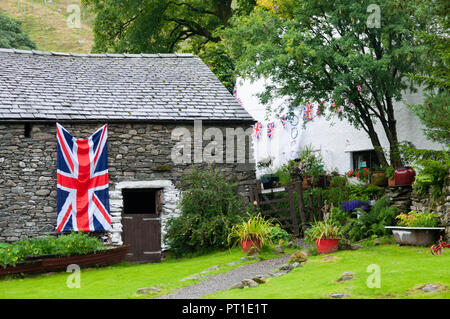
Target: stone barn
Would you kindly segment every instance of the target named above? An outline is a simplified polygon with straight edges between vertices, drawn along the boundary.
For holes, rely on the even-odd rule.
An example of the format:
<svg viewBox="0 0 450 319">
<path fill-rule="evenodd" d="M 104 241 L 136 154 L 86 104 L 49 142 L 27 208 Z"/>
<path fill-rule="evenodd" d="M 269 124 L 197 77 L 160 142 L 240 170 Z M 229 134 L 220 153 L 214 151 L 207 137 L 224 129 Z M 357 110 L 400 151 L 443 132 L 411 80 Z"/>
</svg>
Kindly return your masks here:
<svg viewBox="0 0 450 319">
<path fill-rule="evenodd" d="M 194 164 L 205 165 L 211 163 L 239 183 L 239 192 L 246 195 L 255 178 L 253 158 L 249 137 L 254 120 L 225 88 L 205 64 L 196 56 L 189 54 L 80 54 L 0 49 L 0 241 L 11 242 L 55 232 L 57 199 L 56 160 L 56 122 L 61 123 L 75 138 L 86 139 L 103 125 L 108 123 L 109 192 L 112 230 L 109 234 L 114 244 L 131 243 L 128 261 L 158 261 L 166 248 L 163 243 L 165 221 L 178 215 L 177 203 L 180 197 L 179 185 L 180 175 Z"/>
</svg>

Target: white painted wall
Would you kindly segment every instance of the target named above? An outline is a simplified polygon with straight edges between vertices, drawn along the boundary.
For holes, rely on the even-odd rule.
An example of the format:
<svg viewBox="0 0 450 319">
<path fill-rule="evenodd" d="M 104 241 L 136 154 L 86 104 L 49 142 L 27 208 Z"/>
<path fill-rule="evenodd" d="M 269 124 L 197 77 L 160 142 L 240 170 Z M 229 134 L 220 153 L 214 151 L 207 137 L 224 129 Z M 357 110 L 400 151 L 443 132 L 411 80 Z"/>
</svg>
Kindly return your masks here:
<svg viewBox="0 0 450 319">
<path fill-rule="evenodd" d="M 320 151 L 325 162 L 327 170 L 337 169 L 341 175 L 352 168 L 350 152 L 374 149 L 367 134 L 362 130 L 357 130 L 345 120 L 339 120 L 337 116 L 328 122 L 324 117 L 316 118 L 299 131 L 299 140 L 298 147 L 302 148 L 311 144 L 315 150 Z M 406 92 L 403 101 L 395 104 L 395 112 L 399 141 L 409 141 L 419 148 L 440 150 L 445 148 L 441 145 L 427 140 L 423 134 L 423 127 L 418 118 L 404 104 L 422 104 L 423 96 L 420 91 L 416 93 Z M 244 108 L 258 121 L 267 121 L 266 107 L 260 103 L 256 94 L 263 92 L 266 81 L 260 80 L 253 83 L 239 79 L 237 95 L 242 101 Z M 255 159 L 257 163 L 268 154 L 276 157 L 274 169 L 286 162 L 286 152 L 289 152 L 290 143 L 289 138 L 279 138 L 275 144 L 264 136 L 254 142 L 254 150 L 265 150 L 267 152 L 255 151 Z M 387 150 L 389 145 L 381 126 L 378 122 L 376 127 L 381 143 Z M 274 132 L 274 139 L 277 134 L 282 135 L 279 125 Z M 282 99 L 274 102 L 274 106 L 282 105 Z M 271 121 L 276 118 L 272 116 L 267 119 Z M 266 132 L 264 126 L 263 136 Z"/>
</svg>

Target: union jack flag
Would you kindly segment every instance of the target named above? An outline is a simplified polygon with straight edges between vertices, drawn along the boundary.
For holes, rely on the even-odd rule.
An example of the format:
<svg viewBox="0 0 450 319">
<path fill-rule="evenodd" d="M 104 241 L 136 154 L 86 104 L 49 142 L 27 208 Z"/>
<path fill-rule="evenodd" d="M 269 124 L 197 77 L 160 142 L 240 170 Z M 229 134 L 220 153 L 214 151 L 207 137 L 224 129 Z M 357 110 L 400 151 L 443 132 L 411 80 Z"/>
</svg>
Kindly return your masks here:
<svg viewBox="0 0 450 319">
<path fill-rule="evenodd" d="M 304 118 L 311 119 L 312 117 L 312 109 L 309 104 L 310 103 L 307 103 L 303 110 L 304 114 Z"/>
<path fill-rule="evenodd" d="M 267 125 L 267 135 L 269 139 L 271 138 L 273 134 L 274 128 L 275 127 L 273 122 L 269 123 Z"/>
<path fill-rule="evenodd" d="M 286 129 L 286 120 L 287 122 L 286 118 L 286 115 L 283 115 L 280 119 L 283 129 Z"/>
<path fill-rule="evenodd" d="M 262 123 L 258 122 L 256 124 L 255 122 L 254 129 L 254 135 L 258 140 L 262 133 Z"/>
<path fill-rule="evenodd" d="M 85 232 L 111 230 L 111 219 L 109 203 L 109 188 L 107 134 L 107 125 L 103 126 L 87 139 L 81 140 L 74 137 L 58 123 L 56 125 L 57 145 L 57 232 L 73 230 Z"/>
<path fill-rule="evenodd" d="M 237 92 L 237 84 L 235 84 L 233 92 L 233 95 L 236 99 L 238 103 L 242 105 L 242 101 L 239 97 L 238 99 Z"/>
</svg>

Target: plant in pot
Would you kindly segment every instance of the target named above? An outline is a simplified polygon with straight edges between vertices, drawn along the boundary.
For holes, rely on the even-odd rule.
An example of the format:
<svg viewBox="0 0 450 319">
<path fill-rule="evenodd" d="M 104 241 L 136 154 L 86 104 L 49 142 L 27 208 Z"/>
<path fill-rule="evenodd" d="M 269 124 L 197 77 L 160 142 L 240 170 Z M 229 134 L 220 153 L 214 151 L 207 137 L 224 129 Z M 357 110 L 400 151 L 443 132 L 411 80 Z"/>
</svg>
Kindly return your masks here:
<svg viewBox="0 0 450 319">
<path fill-rule="evenodd" d="M 391 187 L 395 186 L 395 182 L 394 175 L 395 171 L 394 167 L 390 166 L 387 166 L 385 169 L 385 176 L 387 177 L 388 181 L 388 186 Z"/>
<path fill-rule="evenodd" d="M 242 250 L 243 252 L 247 252 L 252 246 L 256 246 L 257 248 L 261 248 L 268 244 L 270 245 L 272 244 L 271 239 L 272 229 L 274 226 L 273 219 L 266 219 L 260 214 L 253 216 L 249 215 L 248 219 L 244 220 L 239 224 L 234 225 L 231 230 L 228 236 L 228 243 L 230 246 L 234 238 L 236 244 L 241 244 Z"/>
<path fill-rule="evenodd" d="M 306 241 L 311 243 L 315 243 L 317 249 L 319 253 L 332 253 L 337 251 L 338 249 L 339 240 L 341 236 L 341 230 L 340 226 L 336 225 L 330 217 L 326 221 L 315 221 L 305 232 L 305 237 Z"/>
<path fill-rule="evenodd" d="M 423 212 L 416 212 L 414 210 L 406 214 L 402 213 L 395 217 L 399 220 L 398 222 L 398 226 L 385 226 L 385 228 L 392 230 L 396 242 L 400 245 L 427 246 L 439 238 L 439 233 L 446 229 L 443 227 L 438 227 L 439 219 L 435 213 Z"/>
<path fill-rule="evenodd" d="M 301 171 L 303 178 L 303 189 L 317 185 L 319 180 L 319 176 L 324 170 L 324 162 L 320 153 L 317 154 L 312 148 L 312 146 L 306 146 L 300 153 Z"/>
<path fill-rule="evenodd" d="M 382 187 L 387 186 L 388 182 L 388 180 L 386 176 L 385 169 L 382 167 L 377 167 L 372 170 L 371 181 L 371 182 L 373 185 Z"/>
</svg>

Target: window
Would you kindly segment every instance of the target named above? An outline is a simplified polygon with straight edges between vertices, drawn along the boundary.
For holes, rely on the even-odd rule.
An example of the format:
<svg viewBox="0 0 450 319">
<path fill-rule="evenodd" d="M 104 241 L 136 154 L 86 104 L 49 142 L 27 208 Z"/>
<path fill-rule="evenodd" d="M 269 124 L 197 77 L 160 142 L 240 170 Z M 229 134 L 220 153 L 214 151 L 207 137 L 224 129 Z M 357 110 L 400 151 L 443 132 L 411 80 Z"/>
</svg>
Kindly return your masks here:
<svg viewBox="0 0 450 319">
<path fill-rule="evenodd" d="M 123 200 L 123 204 L 124 214 L 159 214 L 159 203 L 160 189 L 153 188 L 151 189 L 122 189 Z"/>
<path fill-rule="evenodd" d="M 26 138 L 30 138 L 31 136 L 31 125 L 30 123 L 26 123 L 24 126 L 24 137 Z"/>
<path fill-rule="evenodd" d="M 357 169 L 367 167 L 365 168 L 371 169 L 376 168 L 374 167 L 379 166 L 379 163 L 375 150 L 366 150 L 368 151 L 364 151 L 352 152 L 352 161 L 353 169 Z"/>
</svg>

